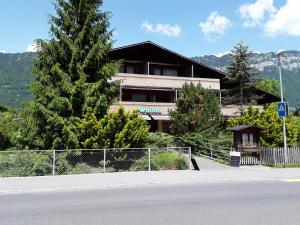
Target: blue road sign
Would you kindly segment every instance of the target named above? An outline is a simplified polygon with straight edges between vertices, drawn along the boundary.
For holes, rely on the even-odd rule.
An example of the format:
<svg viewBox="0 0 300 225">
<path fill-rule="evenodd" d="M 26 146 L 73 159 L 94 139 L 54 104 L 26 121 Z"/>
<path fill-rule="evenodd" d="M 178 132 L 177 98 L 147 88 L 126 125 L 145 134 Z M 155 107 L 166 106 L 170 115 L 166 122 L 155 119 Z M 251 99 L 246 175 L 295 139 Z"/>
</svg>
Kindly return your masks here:
<svg viewBox="0 0 300 225">
<path fill-rule="evenodd" d="M 279 103 L 278 104 L 278 116 L 281 117 L 286 117 L 287 115 L 287 102 L 281 102 Z"/>
</svg>

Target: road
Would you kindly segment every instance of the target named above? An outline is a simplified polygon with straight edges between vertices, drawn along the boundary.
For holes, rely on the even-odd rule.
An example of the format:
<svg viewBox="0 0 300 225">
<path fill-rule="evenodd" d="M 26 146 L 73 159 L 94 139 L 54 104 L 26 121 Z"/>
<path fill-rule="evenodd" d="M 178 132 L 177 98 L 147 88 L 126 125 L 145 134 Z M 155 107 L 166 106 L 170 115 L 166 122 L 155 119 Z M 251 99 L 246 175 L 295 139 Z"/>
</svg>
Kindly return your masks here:
<svg viewBox="0 0 300 225">
<path fill-rule="evenodd" d="M 279 225 L 300 224 L 300 183 L 292 183 L 277 181 L 262 181 L 260 182 L 247 182 L 207 183 L 176 185 L 149 185 L 138 187 L 112 188 L 94 190 L 60 191 L 20 194 L 0 195 L 0 225 L 7 225 L 114 225 L 120 224 L 129 225 L 145 225 L 149 224 L 158 225 L 235 225 L 241 224 L 246 225 Z"/>
</svg>

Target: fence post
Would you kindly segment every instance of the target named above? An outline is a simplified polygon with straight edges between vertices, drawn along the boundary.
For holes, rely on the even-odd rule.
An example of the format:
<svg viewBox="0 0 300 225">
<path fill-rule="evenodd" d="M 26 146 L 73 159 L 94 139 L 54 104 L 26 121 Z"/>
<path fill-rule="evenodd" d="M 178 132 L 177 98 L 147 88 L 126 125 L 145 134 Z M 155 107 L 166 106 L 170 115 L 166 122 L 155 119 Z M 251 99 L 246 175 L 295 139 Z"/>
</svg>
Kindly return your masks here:
<svg viewBox="0 0 300 225">
<path fill-rule="evenodd" d="M 213 150 L 211 144 L 210 147 L 210 157 L 213 158 Z"/>
<path fill-rule="evenodd" d="M 191 147 L 189 147 L 189 170 L 192 170 L 192 154 Z"/>
<path fill-rule="evenodd" d="M 106 173 L 106 149 L 104 149 L 104 159 L 103 164 L 104 162 L 103 167 L 103 172 Z"/>
<path fill-rule="evenodd" d="M 152 149 L 148 148 L 148 170 L 150 173 L 151 169 L 151 150 Z"/>
<path fill-rule="evenodd" d="M 275 166 L 277 165 L 276 158 L 276 150 L 274 147 L 272 152 L 273 152 L 274 167 Z"/>
<path fill-rule="evenodd" d="M 55 176 L 55 168 L 56 154 L 55 150 L 53 150 L 52 161 L 52 176 Z"/>
</svg>

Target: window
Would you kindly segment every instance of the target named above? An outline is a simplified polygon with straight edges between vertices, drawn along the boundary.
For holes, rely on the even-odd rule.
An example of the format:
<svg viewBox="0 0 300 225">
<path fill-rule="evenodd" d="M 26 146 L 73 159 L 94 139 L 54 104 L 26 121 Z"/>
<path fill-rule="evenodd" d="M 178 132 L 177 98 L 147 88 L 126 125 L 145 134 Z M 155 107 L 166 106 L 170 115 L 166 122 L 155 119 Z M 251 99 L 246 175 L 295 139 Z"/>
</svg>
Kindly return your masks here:
<svg viewBox="0 0 300 225">
<path fill-rule="evenodd" d="M 135 102 L 147 102 L 147 95 L 142 93 L 133 93 L 132 96 L 132 101 Z"/>
<path fill-rule="evenodd" d="M 164 69 L 163 71 L 163 75 L 168 76 L 177 76 L 177 70 L 171 69 Z"/>
<path fill-rule="evenodd" d="M 161 69 L 159 68 L 155 68 L 154 71 L 154 75 L 161 75 Z"/>
<path fill-rule="evenodd" d="M 257 145 L 257 139 L 254 135 L 253 133 L 246 133 L 242 134 L 242 142 L 243 146 L 248 147 L 256 147 Z"/>
<path fill-rule="evenodd" d="M 242 142 L 243 146 L 249 146 L 249 140 L 248 133 L 244 133 L 243 135 L 242 133 Z"/>
<path fill-rule="evenodd" d="M 122 65 L 119 70 L 120 73 L 125 73 L 125 70 L 124 65 Z"/>
<path fill-rule="evenodd" d="M 129 64 L 126 68 L 126 73 L 132 74 L 136 73 L 134 71 L 134 66 L 129 66 Z"/>
</svg>

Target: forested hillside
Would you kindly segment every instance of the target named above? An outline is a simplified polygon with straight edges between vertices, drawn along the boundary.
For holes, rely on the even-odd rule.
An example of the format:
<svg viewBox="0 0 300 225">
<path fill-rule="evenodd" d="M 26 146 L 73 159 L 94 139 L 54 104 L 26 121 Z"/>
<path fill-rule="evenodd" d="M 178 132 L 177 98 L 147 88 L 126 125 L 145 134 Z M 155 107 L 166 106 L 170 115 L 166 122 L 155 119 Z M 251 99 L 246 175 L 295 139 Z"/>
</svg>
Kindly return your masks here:
<svg viewBox="0 0 300 225">
<path fill-rule="evenodd" d="M 32 61 L 35 54 L 33 53 L 24 53 L 8 54 L 0 53 L 0 104 L 6 104 L 15 108 L 19 108 L 26 102 L 32 98 L 29 90 L 28 85 L 32 79 L 31 68 Z"/>
</svg>

